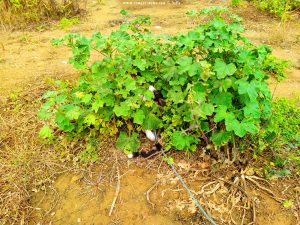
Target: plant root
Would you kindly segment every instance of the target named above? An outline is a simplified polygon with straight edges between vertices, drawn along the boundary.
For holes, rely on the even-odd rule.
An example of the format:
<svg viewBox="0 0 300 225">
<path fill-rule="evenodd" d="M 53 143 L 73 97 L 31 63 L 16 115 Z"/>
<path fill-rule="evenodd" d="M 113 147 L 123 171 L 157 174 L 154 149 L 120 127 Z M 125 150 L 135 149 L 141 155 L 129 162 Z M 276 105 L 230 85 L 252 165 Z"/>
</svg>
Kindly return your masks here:
<svg viewBox="0 0 300 225">
<path fill-rule="evenodd" d="M 281 198 L 277 197 L 275 193 L 265 186 L 271 184 L 262 178 L 255 176 L 249 176 L 244 174 L 240 174 L 240 175 L 229 178 L 220 178 L 213 175 L 214 180 L 203 184 L 199 191 L 193 190 L 194 194 L 202 197 L 207 204 L 205 205 L 209 208 L 208 211 L 214 211 L 219 214 L 218 218 L 220 223 L 239 224 L 248 224 L 248 225 L 256 223 L 256 210 L 257 198 L 249 192 L 251 188 L 259 189 L 264 192 L 275 200 L 281 203 Z"/>
<path fill-rule="evenodd" d="M 147 190 L 146 195 L 147 202 L 151 205 L 154 210 L 155 204 L 151 202 L 150 198 L 150 194 L 155 187 L 159 184 L 159 181 L 155 181 L 157 182 Z"/>
</svg>

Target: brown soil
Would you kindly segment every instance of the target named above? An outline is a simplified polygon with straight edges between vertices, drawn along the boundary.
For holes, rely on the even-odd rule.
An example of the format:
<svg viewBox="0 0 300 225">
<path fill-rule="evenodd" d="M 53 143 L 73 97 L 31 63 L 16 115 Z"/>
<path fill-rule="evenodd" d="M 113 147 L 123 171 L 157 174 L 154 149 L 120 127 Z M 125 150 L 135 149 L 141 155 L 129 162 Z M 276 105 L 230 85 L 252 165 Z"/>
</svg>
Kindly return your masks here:
<svg viewBox="0 0 300 225">
<path fill-rule="evenodd" d="M 39 191 L 32 199 L 32 204 L 35 208 L 31 217 L 31 224 L 95 224 L 99 225 L 114 224 L 122 224 L 126 225 L 137 224 L 155 225 L 190 224 L 209 224 L 203 217 L 172 170 L 163 161 L 161 157 L 157 156 L 152 159 L 141 159 L 129 160 L 119 151 L 115 157 L 116 150 L 109 146 L 102 148 L 103 152 L 98 163 L 92 169 L 74 174 L 65 174 L 58 177 L 49 192 Z M 241 224 L 278 225 L 296 225 L 298 216 L 296 203 L 292 208 L 285 209 L 282 204 L 283 199 L 297 199 L 297 187 L 299 190 L 299 183 L 294 180 L 273 179 L 268 183 L 258 179 L 259 186 L 246 179 L 246 187 L 238 183 L 233 184 L 233 180 L 242 180 L 242 176 L 236 170 L 236 166 L 229 164 L 221 166 L 217 163 L 204 156 L 195 155 L 189 161 L 181 154 L 172 154 L 176 163 L 176 168 L 200 203 L 218 224 Z M 248 165 L 245 170 L 241 172 L 246 177 L 255 177 L 261 175 L 260 170 Z M 115 206 L 110 217 L 109 214 L 116 191 L 117 182 L 120 181 L 120 187 Z M 242 187 L 243 193 L 236 186 Z M 120 175 L 116 175 L 119 169 Z M 251 203 L 247 203 L 248 199 Z"/>
<path fill-rule="evenodd" d="M 56 178 L 54 183 L 45 190 L 33 190 L 37 192 L 30 200 L 32 207 L 31 224 L 156 224 L 207 224 L 172 171 L 159 157 L 149 160 L 127 160 L 124 155 L 117 153 L 119 164 L 115 164 L 115 158 L 113 154 L 87 170 L 77 173 L 66 173 Z M 79 24 L 66 31 L 54 29 L 42 32 L 28 31 L 0 32 L 0 103 L 8 96 L 20 92 L 26 86 L 27 92 L 37 88 L 37 80 L 43 79 L 46 83 L 53 78 L 71 78 L 77 75 L 67 62 L 70 52 L 67 48 L 51 46 L 50 41 L 53 37 L 60 37 L 69 32 L 78 32 L 88 35 L 96 31 L 108 33 L 115 29 L 123 17 L 118 13 L 124 5 L 119 1 L 108 1 L 104 4 L 100 4 L 93 0 L 87 5 L 88 16 Z M 231 165 L 226 166 L 219 172 L 215 172 L 215 162 L 207 161 L 202 157 L 195 159 L 196 163 L 189 164 L 178 156 L 176 163 L 180 172 L 201 203 L 219 224 L 233 224 L 232 220 L 239 224 L 249 224 L 255 220 L 255 224 L 268 225 L 268 224 L 289 225 L 299 224 L 299 198 L 299 180 L 274 180 L 270 185 L 260 181 L 261 185 L 269 189 L 279 197 L 283 199 L 291 199 L 295 201 L 294 206 L 286 209 L 282 205 L 274 196 L 263 189 L 248 181 L 247 191 L 255 201 L 246 210 L 245 195 L 230 184 L 235 178 L 241 179 L 241 174 Z M 250 6 L 232 9 L 245 18 L 245 25 L 247 29 L 245 35 L 257 44 L 266 43 L 273 47 L 275 55 L 292 61 L 292 66 L 288 73 L 288 78 L 278 85 L 275 81 L 270 81 L 270 86 L 276 96 L 284 96 L 291 97 L 294 92 L 300 92 L 300 47 L 296 40 L 296 36 L 299 31 L 299 23 L 295 21 L 284 25 L 277 19 Z M 153 22 L 153 30 L 158 33 L 174 33 L 191 28 L 194 24 L 186 17 L 185 12 L 192 9 L 197 9 L 212 5 L 227 5 L 226 1 L 191 1 L 184 4 L 168 4 L 164 6 L 125 6 L 135 15 L 151 15 Z M 117 181 L 117 166 L 120 171 L 120 190 L 115 207 L 111 216 L 108 215 L 115 193 Z M 205 193 L 200 193 L 203 187 L 211 182 L 215 182 L 205 188 Z M 150 194 L 147 201 L 147 191 L 156 184 Z M 109 153 L 115 151 L 111 147 L 107 147 Z M 253 174 L 258 176 L 261 172 L 257 171 Z M 27 224 L 22 220 L 20 224 Z"/>
</svg>

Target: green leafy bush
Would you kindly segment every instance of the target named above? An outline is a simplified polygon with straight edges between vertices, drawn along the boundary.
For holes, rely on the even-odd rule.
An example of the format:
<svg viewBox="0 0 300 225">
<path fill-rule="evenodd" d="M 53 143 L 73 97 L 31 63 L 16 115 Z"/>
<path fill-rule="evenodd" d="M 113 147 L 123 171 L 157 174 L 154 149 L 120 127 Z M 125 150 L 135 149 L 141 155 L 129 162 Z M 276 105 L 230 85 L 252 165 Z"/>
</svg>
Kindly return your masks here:
<svg viewBox="0 0 300 225">
<path fill-rule="evenodd" d="M 264 168 L 265 173 L 267 177 L 275 175 L 276 176 L 283 176 L 289 174 L 295 170 L 299 174 L 300 156 L 300 149 L 299 151 L 300 143 L 300 96 L 297 96 L 291 99 L 283 98 L 279 98 L 272 102 L 272 114 L 269 121 L 260 132 L 258 135 L 254 136 L 252 142 L 255 150 L 254 153 L 257 154 L 267 149 L 272 153 L 270 159 L 271 163 L 267 163 Z"/>
<path fill-rule="evenodd" d="M 127 152 L 132 152 L 138 150 L 142 130 L 151 130 L 163 128 L 161 135 L 166 149 L 174 148 L 178 150 L 195 151 L 199 145 L 213 143 L 216 147 L 225 145 L 235 138 L 244 137 L 248 134 L 257 134 L 260 129 L 262 122 L 268 120 L 271 114 L 270 93 L 267 83 L 269 69 L 265 63 L 282 63 L 278 59 L 271 57 L 271 49 L 265 45 L 255 46 L 246 38 L 240 35 L 244 28 L 240 25 L 241 19 L 220 7 L 213 7 L 199 12 L 187 13 L 191 15 L 214 15 L 211 19 L 186 33 L 178 34 L 174 36 L 153 34 L 147 27 L 151 20 L 147 17 L 138 17 L 131 21 L 121 25 L 119 29 L 106 36 L 96 33 L 89 37 L 82 36 L 78 34 L 69 34 L 63 38 L 53 40 L 54 45 L 68 45 L 72 50 L 73 56 L 69 61 L 75 68 L 83 71 L 75 86 L 64 82 L 58 82 L 58 90 L 46 92 L 43 97 L 46 101 L 38 114 L 39 118 L 46 120 L 47 124 L 42 130 L 41 136 L 53 138 L 53 134 L 60 135 L 65 134 L 72 139 L 83 138 L 93 138 L 104 139 L 108 136 L 120 135 L 116 145 Z M 99 53 L 99 59 L 91 62 L 90 57 L 92 51 Z M 157 92 L 152 92 L 150 86 L 154 86 Z M 156 100 L 158 92 L 163 99 Z M 272 73 L 276 75 L 276 65 Z M 50 126 L 54 131 L 50 131 Z"/>
<path fill-rule="evenodd" d="M 298 0 L 254 0 L 255 4 L 260 8 L 264 10 L 266 10 L 277 15 L 278 16 L 282 18 L 285 18 L 287 15 L 287 13 L 293 10 L 299 10 L 300 8 L 300 1 Z"/>
<path fill-rule="evenodd" d="M 240 6 L 242 4 L 242 0 L 231 0 L 230 4 L 233 6 Z"/>
<path fill-rule="evenodd" d="M 272 113 L 268 123 L 265 124 L 259 134 L 259 139 L 255 135 L 253 142 L 258 148 L 256 149 L 260 152 L 267 148 L 276 149 L 281 151 L 284 146 L 300 146 L 300 115 L 299 98 L 290 99 L 284 98 L 279 98 L 272 102 Z"/>
<path fill-rule="evenodd" d="M 299 143 L 300 137 L 300 109 L 299 105 L 300 101 L 296 98 L 292 99 L 282 98 L 278 98 L 273 104 L 273 112 L 271 118 L 271 125 L 275 132 L 276 130 L 276 135 L 281 139 L 283 143 L 290 143 L 298 141 Z"/>
</svg>

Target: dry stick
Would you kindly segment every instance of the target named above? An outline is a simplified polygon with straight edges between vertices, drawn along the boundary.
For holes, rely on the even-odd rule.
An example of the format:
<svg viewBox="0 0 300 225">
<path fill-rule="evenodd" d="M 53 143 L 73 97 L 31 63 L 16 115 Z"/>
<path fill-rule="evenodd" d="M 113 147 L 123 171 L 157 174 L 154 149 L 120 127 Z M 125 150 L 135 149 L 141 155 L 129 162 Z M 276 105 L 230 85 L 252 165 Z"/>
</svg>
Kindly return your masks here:
<svg viewBox="0 0 300 225">
<path fill-rule="evenodd" d="M 256 201 L 252 200 L 253 212 L 253 224 L 257 223 L 256 222 L 256 215 L 255 202 Z"/>
<path fill-rule="evenodd" d="M 60 197 L 59 193 L 54 189 L 56 188 L 51 187 L 52 191 L 54 192 L 56 196 L 53 200 L 51 204 L 52 204 L 52 205 L 43 216 L 43 221 L 47 215 L 56 207 L 59 201 Z"/>
<path fill-rule="evenodd" d="M 158 185 L 159 181 L 155 181 L 157 182 L 151 187 L 150 187 L 146 193 L 147 200 L 148 202 L 152 207 L 153 209 L 155 205 L 153 205 L 155 204 L 150 201 L 150 194 L 154 188 Z"/>
<path fill-rule="evenodd" d="M 117 199 L 120 191 L 120 173 L 119 169 L 118 162 L 117 154 L 115 153 L 116 162 L 114 163 L 116 164 L 117 176 L 118 179 L 116 189 L 114 198 L 109 212 L 109 216 L 111 216 L 112 213 Z"/>
</svg>

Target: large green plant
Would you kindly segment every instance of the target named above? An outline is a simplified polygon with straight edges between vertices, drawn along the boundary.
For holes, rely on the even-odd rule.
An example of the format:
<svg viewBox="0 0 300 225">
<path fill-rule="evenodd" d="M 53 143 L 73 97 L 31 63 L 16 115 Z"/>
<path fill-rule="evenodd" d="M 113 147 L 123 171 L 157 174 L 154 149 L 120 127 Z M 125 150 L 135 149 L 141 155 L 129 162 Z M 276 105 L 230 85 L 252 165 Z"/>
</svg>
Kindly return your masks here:
<svg viewBox="0 0 300 225">
<path fill-rule="evenodd" d="M 47 92 L 43 97 L 46 101 L 38 114 L 41 119 L 45 119 L 48 123 L 42 129 L 40 135 L 46 138 L 53 138 L 53 129 L 58 135 L 66 134 L 72 138 L 90 138 L 103 139 L 110 135 L 120 135 L 116 146 L 128 152 L 137 151 L 139 147 L 140 130 L 151 130 L 163 128 L 161 135 L 166 149 L 173 148 L 179 150 L 194 151 L 201 142 L 207 144 L 213 143 L 216 147 L 225 145 L 236 138 L 258 133 L 262 121 L 268 120 L 271 110 L 269 89 L 267 83 L 269 70 L 266 64 L 282 62 L 272 60 L 270 48 L 263 45 L 255 46 L 246 38 L 241 36 L 243 29 L 240 18 L 221 7 L 214 7 L 197 12 L 193 11 L 187 14 L 192 15 L 213 15 L 207 22 L 196 27 L 191 31 L 173 36 L 153 34 L 147 27 L 151 20 L 147 17 L 139 17 L 122 25 L 108 36 L 96 33 L 90 38 L 76 34 L 69 34 L 62 39 L 56 39 L 52 42 L 56 45 L 66 45 L 72 48 L 73 57 L 69 61 L 75 68 L 83 71 L 75 86 L 61 81 L 57 90 Z M 155 100 L 155 95 L 148 87 L 153 86 L 163 97 L 164 105 Z M 99 54 L 97 60 L 90 62 L 91 50 Z M 273 68 L 280 68 L 272 66 L 272 74 L 279 72 Z"/>
</svg>

